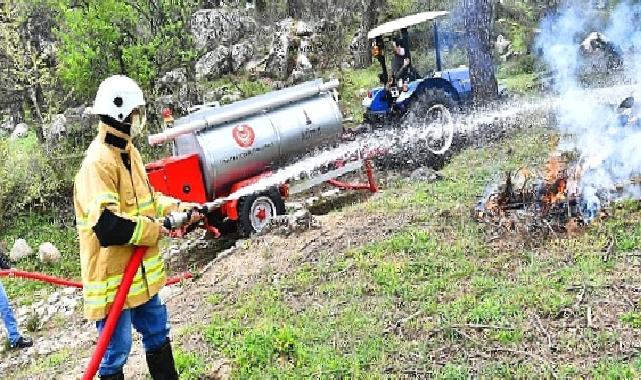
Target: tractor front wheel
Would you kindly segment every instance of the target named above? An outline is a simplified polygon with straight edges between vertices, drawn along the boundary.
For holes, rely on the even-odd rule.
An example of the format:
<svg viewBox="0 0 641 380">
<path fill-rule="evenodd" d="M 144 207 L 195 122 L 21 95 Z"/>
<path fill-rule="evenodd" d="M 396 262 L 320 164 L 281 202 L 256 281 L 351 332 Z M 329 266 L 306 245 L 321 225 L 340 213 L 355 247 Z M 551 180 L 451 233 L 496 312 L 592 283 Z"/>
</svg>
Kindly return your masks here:
<svg viewBox="0 0 641 380">
<path fill-rule="evenodd" d="M 238 202 L 238 234 L 244 238 L 248 237 L 252 234 L 261 231 L 267 224 L 271 217 L 278 215 L 284 215 L 286 210 L 284 202 L 277 189 L 272 189 L 263 193 L 255 194 L 240 198 Z"/>
</svg>

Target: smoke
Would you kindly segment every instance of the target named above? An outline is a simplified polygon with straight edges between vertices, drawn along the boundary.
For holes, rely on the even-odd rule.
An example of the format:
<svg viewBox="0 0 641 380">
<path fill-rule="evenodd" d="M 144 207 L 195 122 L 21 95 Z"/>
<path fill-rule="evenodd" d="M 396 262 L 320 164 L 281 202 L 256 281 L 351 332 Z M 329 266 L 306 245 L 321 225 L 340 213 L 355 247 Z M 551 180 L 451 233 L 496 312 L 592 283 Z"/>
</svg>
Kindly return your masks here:
<svg viewBox="0 0 641 380">
<path fill-rule="evenodd" d="M 634 110 L 627 123 L 621 123 L 621 113 L 618 107 L 622 100 L 633 94 L 623 89 L 613 97 L 583 97 L 586 86 L 586 77 L 598 83 L 601 78 L 606 78 L 602 72 L 594 72 L 591 59 L 606 60 L 600 68 L 612 72 L 607 60 L 612 54 L 621 53 L 624 64 L 620 70 L 624 77 L 638 84 L 641 79 L 641 32 L 638 20 L 641 13 L 641 5 L 625 1 L 617 5 L 603 23 L 583 4 L 577 4 L 545 18 L 540 25 L 540 33 L 535 43 L 554 78 L 554 88 L 558 92 L 557 113 L 560 131 L 564 136 L 561 147 L 565 150 L 576 150 L 580 156 L 577 179 L 585 218 L 590 220 L 605 203 L 627 197 L 641 198 L 641 188 L 627 185 L 624 191 L 614 191 L 618 184 L 626 183 L 632 177 L 641 174 L 641 123 L 637 126 L 634 121 L 640 114 L 634 114 L 639 110 Z M 589 51 L 591 46 L 589 42 L 580 47 L 585 38 L 597 36 L 591 32 L 601 32 L 606 37 L 597 42 L 610 41 L 606 48 Z M 637 104 L 641 104 L 641 92 L 635 91 Z"/>
</svg>

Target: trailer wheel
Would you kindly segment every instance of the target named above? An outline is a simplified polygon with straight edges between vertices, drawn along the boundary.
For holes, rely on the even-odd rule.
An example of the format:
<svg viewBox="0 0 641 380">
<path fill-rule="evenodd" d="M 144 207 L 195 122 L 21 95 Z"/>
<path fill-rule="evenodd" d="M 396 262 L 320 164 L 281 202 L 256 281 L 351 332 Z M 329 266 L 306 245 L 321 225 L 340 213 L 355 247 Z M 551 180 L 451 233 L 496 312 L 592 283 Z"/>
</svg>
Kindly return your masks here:
<svg viewBox="0 0 641 380">
<path fill-rule="evenodd" d="M 238 204 L 238 212 L 239 216 L 238 225 L 238 232 L 241 237 L 248 237 L 252 234 L 261 231 L 267 224 L 270 217 L 285 214 L 285 203 L 277 190 L 273 189 L 269 191 L 240 198 Z"/>
</svg>

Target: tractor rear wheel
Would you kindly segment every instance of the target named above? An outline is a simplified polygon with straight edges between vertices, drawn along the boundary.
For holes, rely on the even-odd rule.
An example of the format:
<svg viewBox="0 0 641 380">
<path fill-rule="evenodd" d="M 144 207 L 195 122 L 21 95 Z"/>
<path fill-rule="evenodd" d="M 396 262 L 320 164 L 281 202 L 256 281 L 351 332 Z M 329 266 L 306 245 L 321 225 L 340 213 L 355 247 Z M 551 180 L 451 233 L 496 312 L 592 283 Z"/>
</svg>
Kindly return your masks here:
<svg viewBox="0 0 641 380">
<path fill-rule="evenodd" d="M 237 208 L 239 219 L 237 224 L 238 228 L 238 234 L 244 238 L 248 237 L 252 234 L 261 231 L 267 224 L 270 218 L 277 215 L 284 215 L 286 211 L 284 201 L 277 189 L 271 189 L 262 193 L 250 195 L 239 199 Z"/>
<path fill-rule="evenodd" d="M 404 124 L 408 127 L 416 129 L 417 144 L 422 145 L 435 155 L 443 155 L 448 151 L 452 144 L 454 136 L 454 124 L 452 115 L 457 109 L 457 104 L 450 93 L 438 88 L 432 88 L 424 91 L 418 95 L 405 117 Z"/>
</svg>

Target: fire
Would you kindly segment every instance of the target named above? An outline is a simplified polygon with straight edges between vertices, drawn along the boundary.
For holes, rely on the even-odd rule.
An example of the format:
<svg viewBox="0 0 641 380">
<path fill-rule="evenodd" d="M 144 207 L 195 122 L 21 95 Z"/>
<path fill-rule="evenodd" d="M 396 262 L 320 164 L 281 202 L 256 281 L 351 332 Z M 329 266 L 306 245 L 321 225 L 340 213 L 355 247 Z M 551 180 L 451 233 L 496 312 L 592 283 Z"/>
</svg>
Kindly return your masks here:
<svg viewBox="0 0 641 380">
<path fill-rule="evenodd" d="M 567 162 L 560 154 L 552 154 L 548 160 L 545 167 L 545 171 L 543 176 L 544 180 L 544 193 L 542 196 L 543 205 L 550 206 L 566 200 L 567 196 Z"/>
<path fill-rule="evenodd" d="M 477 207 L 477 218 L 500 228 L 504 231 L 529 230 L 538 229 L 542 231 L 548 231 L 574 233 L 583 224 L 576 196 L 576 176 L 574 172 L 575 167 L 568 164 L 568 156 L 558 153 L 552 153 L 540 171 L 533 171 L 526 167 L 521 168 L 513 174 L 508 172 L 504 183 L 500 185 L 492 192 Z"/>
</svg>

